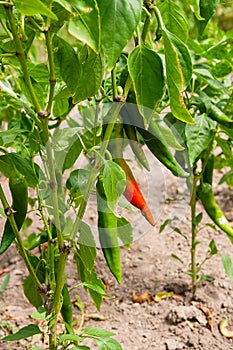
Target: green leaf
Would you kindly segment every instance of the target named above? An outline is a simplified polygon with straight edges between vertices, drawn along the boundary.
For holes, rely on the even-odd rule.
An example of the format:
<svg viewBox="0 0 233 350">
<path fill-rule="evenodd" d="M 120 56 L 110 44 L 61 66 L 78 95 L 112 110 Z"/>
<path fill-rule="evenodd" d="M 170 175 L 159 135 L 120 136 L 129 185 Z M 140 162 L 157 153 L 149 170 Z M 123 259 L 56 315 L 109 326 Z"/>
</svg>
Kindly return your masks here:
<svg viewBox="0 0 233 350">
<path fill-rule="evenodd" d="M 81 41 L 86 44 L 96 52 L 100 52 L 100 35 L 101 31 L 100 26 L 100 17 L 98 5 L 96 0 L 74 0 L 72 2 L 73 8 L 75 12 L 75 15 L 69 23 L 68 31 L 72 35 L 77 39 Z"/>
<path fill-rule="evenodd" d="M 189 24 L 186 14 L 182 8 L 173 1 L 169 0 L 165 0 L 165 1 L 161 3 L 159 2 L 157 5 L 159 9 L 163 19 L 164 24 L 169 31 L 174 34 L 178 37 L 183 41 L 186 42 L 188 38 Z"/>
<path fill-rule="evenodd" d="M 97 337 L 106 338 L 110 338 L 110 337 L 115 335 L 115 333 L 110 332 L 104 329 L 97 327 L 93 327 L 89 326 L 91 327 L 87 327 L 83 330 L 82 334 L 83 334 L 87 335 L 85 334 L 91 335 Z"/>
<path fill-rule="evenodd" d="M 32 336 L 36 334 L 40 334 L 44 333 L 39 329 L 39 327 L 33 324 L 31 324 L 22 328 L 17 332 L 13 334 L 7 336 L 1 339 L 1 340 L 8 341 L 15 341 L 23 339 L 25 339 Z"/>
<path fill-rule="evenodd" d="M 103 170 L 103 184 L 109 208 L 114 212 L 115 210 L 117 201 L 124 191 L 126 186 L 126 175 L 123 169 L 117 164 L 113 161 L 109 160 L 105 162 Z"/>
<path fill-rule="evenodd" d="M 94 284 L 93 284 L 89 282 L 83 282 L 82 284 L 83 286 L 88 288 L 88 289 L 93 291 L 101 295 L 102 296 L 108 297 L 108 296 L 105 291 L 106 290 L 98 285 Z"/>
<path fill-rule="evenodd" d="M 33 188 L 37 186 L 38 182 L 38 178 L 31 165 L 30 161 L 24 158 L 19 154 L 15 153 L 10 153 L 5 156 L 8 156 L 12 161 L 12 162 L 17 170 L 24 176 L 27 182 L 28 186 L 33 187 Z"/>
<path fill-rule="evenodd" d="M 192 11 L 193 11 L 195 15 L 198 20 L 203 20 L 203 19 L 200 14 L 199 0 L 189 0 L 190 7 Z"/>
<path fill-rule="evenodd" d="M 92 51 L 88 53 L 87 59 L 82 65 L 82 73 L 77 83 L 76 91 L 73 99 L 73 103 L 77 103 L 93 96 L 96 94 L 101 85 L 102 80 L 104 72 L 104 62 L 103 58 L 101 54 L 97 54 Z"/>
<path fill-rule="evenodd" d="M 80 138 L 76 136 L 76 140 L 71 141 L 71 145 L 65 156 L 62 168 L 62 172 L 63 172 L 67 169 L 68 169 L 72 168 L 76 160 L 77 160 L 81 153 L 83 149 L 82 144 Z"/>
<path fill-rule="evenodd" d="M 78 342 L 82 341 L 82 337 L 78 336 L 80 335 L 72 334 L 63 334 L 59 336 L 60 340 L 63 341 L 71 341 Z"/>
<path fill-rule="evenodd" d="M 122 348 L 120 344 L 114 339 L 110 338 L 98 339 L 94 338 L 93 340 L 98 344 L 100 350 L 122 350 Z"/>
<path fill-rule="evenodd" d="M 66 41 L 58 36 L 54 36 L 53 42 L 55 62 L 58 68 L 63 79 L 72 93 L 76 90 L 81 74 L 81 65 L 79 59 L 74 50 L 72 46 Z"/>
<path fill-rule="evenodd" d="M 1 239 L 0 248 L 0 255 L 4 253 L 11 245 L 13 242 L 15 238 L 15 236 L 10 223 L 9 220 L 7 220 L 4 227 L 4 231 Z"/>
<path fill-rule="evenodd" d="M 201 212 L 196 216 L 195 220 L 195 224 L 197 227 L 200 223 L 203 217 L 203 213 Z"/>
<path fill-rule="evenodd" d="M 53 1 L 57 3 L 61 6 L 67 11 L 71 13 L 72 11 L 72 4 L 69 2 L 65 0 L 55 0 Z"/>
<path fill-rule="evenodd" d="M 182 264 L 184 264 L 184 261 L 176 255 L 175 254 L 171 254 L 171 257 L 178 261 Z"/>
<path fill-rule="evenodd" d="M 160 140 L 163 144 L 176 150 L 180 150 L 180 151 L 184 150 L 184 148 L 177 140 L 170 127 L 164 121 L 159 118 L 154 121 L 150 122 L 148 130 Z"/>
<path fill-rule="evenodd" d="M 117 222 L 118 232 L 118 236 L 126 248 L 130 248 L 131 244 L 133 241 L 133 230 L 131 224 L 125 218 L 121 217 L 122 218 L 118 218 Z"/>
<path fill-rule="evenodd" d="M 38 14 L 44 15 L 55 20 L 57 20 L 57 16 L 43 3 L 39 0 L 32 0 L 34 1 L 28 0 L 13 0 L 14 3 L 16 7 L 22 15 L 32 16 Z"/>
<path fill-rule="evenodd" d="M 159 55 L 155 51 L 151 50 L 146 47 L 142 45 L 135 48 L 130 54 L 128 60 L 128 64 L 129 72 L 133 82 L 137 102 L 140 112 L 146 119 L 150 118 L 151 114 L 162 97 L 164 92 L 164 82 L 163 67 L 161 59 Z"/>
<path fill-rule="evenodd" d="M 191 166 L 193 166 L 195 162 L 200 156 L 203 151 L 207 148 L 212 138 L 215 127 L 215 122 L 214 122 L 204 114 L 195 117 L 196 125 L 186 125 L 186 130 L 185 130 L 187 146 L 190 160 Z"/>
<path fill-rule="evenodd" d="M 226 273 L 232 283 L 233 283 L 233 266 L 231 258 L 227 255 L 228 254 L 223 253 L 221 254 L 222 262 L 222 263 L 224 267 Z"/>
<path fill-rule="evenodd" d="M 186 123 L 194 124 L 195 123 L 193 119 L 185 105 L 183 99 L 183 92 L 187 83 L 189 78 L 187 74 L 191 74 L 192 70 L 192 66 L 190 56 L 186 47 L 181 41 L 172 34 L 167 31 L 164 26 L 162 30 L 162 35 L 163 35 L 165 55 L 166 69 L 168 90 L 170 101 L 170 106 L 172 114 L 178 119 Z M 184 73 L 186 71 L 187 75 L 185 80 Z M 182 56 L 182 62 L 180 61 Z"/>
<path fill-rule="evenodd" d="M 8 178 L 17 178 L 19 174 L 15 167 L 14 166 L 12 161 L 8 154 L 0 156 L 0 172 L 5 176 Z"/>
<path fill-rule="evenodd" d="M 75 261 L 76 261 L 77 269 L 80 280 L 84 283 L 90 284 L 92 286 L 94 285 L 99 287 L 101 291 L 105 289 L 105 287 L 101 279 L 99 279 L 94 269 L 90 271 L 86 268 L 83 262 L 84 259 L 85 261 L 85 256 L 81 257 L 80 252 L 78 248 L 77 251 L 74 257 Z M 87 285 L 86 289 L 87 288 L 93 301 L 94 301 L 95 305 L 99 311 L 103 298 L 103 296 L 99 293 L 99 289 L 97 293 L 93 288 L 89 289 Z"/>
<path fill-rule="evenodd" d="M 218 251 L 215 241 L 212 239 L 209 244 L 210 252 L 211 255 L 214 255 L 218 253 Z"/>
<path fill-rule="evenodd" d="M 94 263 L 96 258 L 96 254 L 95 241 L 90 228 L 88 224 L 82 222 L 80 226 L 80 234 L 78 239 L 79 249 L 79 253 L 83 263 L 86 269 L 91 272 L 92 271 L 94 267 Z"/>
<path fill-rule="evenodd" d="M 101 43 L 108 65 L 108 69 L 112 69 L 114 66 L 123 49 L 131 38 L 139 22 L 141 14 L 142 4 L 142 0 L 112 0 L 108 2 L 107 7 L 105 1 L 101 0 L 97 0 L 99 7 L 100 12 L 101 28 Z"/>
<path fill-rule="evenodd" d="M 210 19 L 215 13 L 217 9 L 219 4 L 219 0 L 200 0 L 200 16 L 205 19 L 204 20 L 198 21 L 197 24 L 199 35 L 203 35 L 202 34 Z"/>
<path fill-rule="evenodd" d="M 0 287 L 0 293 L 6 292 L 5 291 L 6 289 L 10 279 L 10 274 L 8 273 L 5 277 L 3 282 L 2 283 Z"/>
<path fill-rule="evenodd" d="M 33 278 L 29 275 L 30 276 L 26 277 L 23 283 L 23 286 L 24 294 L 30 303 L 32 305 L 37 308 L 43 305 L 43 300 L 41 296 L 38 291 L 38 287 L 39 286 L 35 285 Z"/>
</svg>

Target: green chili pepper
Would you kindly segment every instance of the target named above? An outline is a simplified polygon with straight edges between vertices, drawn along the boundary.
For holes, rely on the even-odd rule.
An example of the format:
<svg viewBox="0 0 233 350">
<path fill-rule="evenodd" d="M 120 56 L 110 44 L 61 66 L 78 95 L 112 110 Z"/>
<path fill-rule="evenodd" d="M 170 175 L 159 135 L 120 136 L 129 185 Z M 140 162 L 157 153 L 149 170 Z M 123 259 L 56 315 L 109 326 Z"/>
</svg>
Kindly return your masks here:
<svg viewBox="0 0 233 350">
<path fill-rule="evenodd" d="M 27 213 L 28 199 L 28 188 L 27 183 L 24 176 L 19 175 L 19 177 L 15 178 L 10 178 L 9 185 L 12 197 L 12 206 L 13 214 L 9 214 L 14 216 L 14 218 L 19 231 L 22 226 L 25 219 Z M 0 246 L 0 254 L 3 254 L 9 247 L 14 240 L 15 236 L 9 221 L 8 219 L 5 224 L 4 230 Z"/>
<path fill-rule="evenodd" d="M 212 153 L 209 157 L 206 165 L 202 176 L 204 184 L 205 183 L 210 183 L 208 184 L 212 185 L 213 176 L 214 164 L 214 156 Z"/>
<path fill-rule="evenodd" d="M 212 105 L 208 108 L 207 113 L 209 117 L 217 122 L 221 125 L 225 126 L 229 128 L 233 128 L 233 120 L 229 118 L 216 106 L 212 104 L 210 104 Z"/>
<path fill-rule="evenodd" d="M 138 141 L 138 140 L 136 132 L 136 127 L 132 125 L 128 124 L 124 124 L 123 126 L 124 130 L 129 142 L 131 148 L 136 157 L 143 167 L 149 171 L 150 171 L 150 167 L 147 159 L 145 155 L 141 145 Z"/>
<path fill-rule="evenodd" d="M 230 224 L 225 216 L 222 211 L 217 204 L 215 200 L 214 193 L 213 193 L 211 184 L 207 183 L 202 183 L 197 189 L 197 195 L 201 201 L 206 211 L 209 216 L 217 226 L 225 232 L 232 243 L 233 243 L 233 228 Z"/>
<path fill-rule="evenodd" d="M 62 292 L 63 301 L 61 311 L 62 316 L 66 326 L 67 332 L 69 333 L 72 328 L 72 305 L 69 292 L 66 284 L 65 283 Z"/>
<path fill-rule="evenodd" d="M 150 171 L 150 167 L 147 159 L 143 151 L 142 147 L 138 141 L 135 125 L 131 122 L 128 109 L 124 106 L 121 111 L 121 115 L 123 119 L 123 126 L 124 130 L 129 142 L 130 146 L 136 157 L 143 167 L 149 171 Z"/>
<path fill-rule="evenodd" d="M 165 144 L 162 143 L 155 135 L 150 132 L 146 130 L 141 128 L 137 128 L 139 132 L 142 136 L 147 146 L 150 150 L 160 162 L 164 164 L 175 176 L 186 177 L 190 176 L 189 175 L 181 166 L 176 160 L 172 153 L 170 151 Z"/>
<path fill-rule="evenodd" d="M 122 279 L 122 272 L 120 260 L 120 249 L 118 241 L 118 219 L 116 215 L 112 212 L 108 205 L 106 195 L 104 190 L 103 181 L 100 174 L 96 187 L 98 193 L 97 197 L 98 217 L 98 224 L 99 238 L 102 250 L 106 261 L 110 270 L 118 282 L 121 283 Z"/>
</svg>

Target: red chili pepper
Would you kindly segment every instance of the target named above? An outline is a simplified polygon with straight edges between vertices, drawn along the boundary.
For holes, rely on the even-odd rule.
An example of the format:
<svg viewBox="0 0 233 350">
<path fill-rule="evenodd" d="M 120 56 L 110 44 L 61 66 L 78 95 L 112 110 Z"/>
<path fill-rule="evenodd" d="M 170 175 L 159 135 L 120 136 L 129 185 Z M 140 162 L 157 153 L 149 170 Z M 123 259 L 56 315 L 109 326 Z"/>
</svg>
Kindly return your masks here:
<svg viewBox="0 0 233 350">
<path fill-rule="evenodd" d="M 156 225 L 154 218 L 143 196 L 137 183 L 131 170 L 128 165 L 123 158 L 118 158 L 113 160 L 120 165 L 123 170 L 125 171 L 126 175 L 126 188 L 123 194 L 128 201 L 133 205 L 139 209 L 140 209 L 142 214 L 152 226 Z"/>
</svg>

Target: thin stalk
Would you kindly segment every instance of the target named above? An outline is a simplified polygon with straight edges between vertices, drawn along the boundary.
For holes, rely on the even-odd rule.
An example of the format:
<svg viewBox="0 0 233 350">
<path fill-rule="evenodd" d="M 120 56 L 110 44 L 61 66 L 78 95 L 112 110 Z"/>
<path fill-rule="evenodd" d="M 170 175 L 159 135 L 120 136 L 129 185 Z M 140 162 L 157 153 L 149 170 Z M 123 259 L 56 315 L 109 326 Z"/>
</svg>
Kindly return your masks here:
<svg viewBox="0 0 233 350">
<path fill-rule="evenodd" d="M 53 205 L 54 219 L 57 231 L 57 236 L 59 249 L 63 249 L 64 241 L 63 236 L 61 232 L 60 220 L 59 213 L 58 197 L 57 190 L 57 182 L 55 170 L 54 165 L 54 161 L 53 157 L 51 144 L 49 140 L 46 145 L 46 150 L 48 163 L 49 177 L 49 183 L 51 190 L 52 203 Z"/>
<path fill-rule="evenodd" d="M 194 298 L 196 292 L 197 278 L 197 274 L 196 253 L 196 241 L 197 231 L 196 218 L 196 214 L 197 188 L 197 179 L 194 175 L 193 180 L 193 181 L 190 205 L 191 207 L 191 222 L 192 226 L 191 231 L 192 235 L 191 242 L 191 262 L 192 282 L 192 292 Z"/>
<path fill-rule="evenodd" d="M 41 286 L 41 284 L 37 277 L 35 272 L 28 258 L 28 256 L 24 248 L 22 240 L 16 223 L 14 217 L 13 213 L 12 213 L 8 216 L 7 216 L 13 231 L 19 247 L 19 250 L 20 254 L 23 258 L 26 266 L 30 274 L 38 288 L 42 287 Z M 6 198 L 3 190 L 1 184 L 0 185 L 0 198 L 3 205 L 4 210 L 5 210 L 11 207 L 10 206 Z"/>
<path fill-rule="evenodd" d="M 51 113 L 53 100 L 55 89 L 56 80 L 55 73 L 54 60 L 52 48 L 51 38 L 50 31 L 50 27 L 48 27 L 48 29 L 45 33 L 46 45 L 47 49 L 49 66 L 50 74 L 50 83 L 49 98 L 47 106 L 47 109 L 48 113 Z"/>
<path fill-rule="evenodd" d="M 11 30 L 14 40 L 16 48 L 16 55 L 20 63 L 24 78 L 26 86 L 28 90 L 32 100 L 34 106 L 37 113 L 39 114 L 41 110 L 41 108 L 35 93 L 27 67 L 25 53 L 19 37 L 14 18 L 12 10 L 12 6 L 8 3 L 8 5 L 4 5 L 7 17 L 9 21 Z"/>
<path fill-rule="evenodd" d="M 117 95 L 117 90 L 116 75 L 116 71 L 115 67 L 114 67 L 111 72 L 112 85 L 113 93 L 113 101 L 115 101 L 117 97 L 118 93 Z"/>
</svg>

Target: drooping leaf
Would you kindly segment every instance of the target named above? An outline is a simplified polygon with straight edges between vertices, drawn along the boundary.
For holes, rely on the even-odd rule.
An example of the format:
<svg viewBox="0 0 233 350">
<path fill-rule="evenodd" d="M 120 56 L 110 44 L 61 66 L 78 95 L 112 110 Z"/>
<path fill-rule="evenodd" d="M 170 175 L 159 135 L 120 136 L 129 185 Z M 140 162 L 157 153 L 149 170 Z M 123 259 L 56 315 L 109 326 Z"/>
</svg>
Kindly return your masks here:
<svg viewBox="0 0 233 350">
<path fill-rule="evenodd" d="M 80 256 L 84 265 L 87 270 L 91 272 L 92 271 L 94 267 L 94 263 L 96 258 L 96 254 L 95 241 L 90 228 L 89 225 L 84 222 L 82 222 L 80 226 L 80 234 L 78 239 L 79 249 Z"/>
<path fill-rule="evenodd" d="M 103 183 L 104 189 L 107 199 L 109 208 L 113 211 L 115 211 L 115 209 L 117 201 L 121 195 L 124 191 L 126 186 L 126 177 L 125 173 L 121 167 L 116 163 L 113 161 L 109 160 L 105 162 L 103 172 Z"/>
<path fill-rule="evenodd" d="M 79 40 L 86 44 L 93 50 L 97 53 L 101 52 L 100 51 L 100 38 L 101 34 L 100 23 L 100 17 L 98 5 L 96 0 L 76 0 L 72 1 L 72 5 L 75 12 L 75 15 L 69 23 L 69 33 Z"/>
<path fill-rule="evenodd" d="M 5 276 L 4 280 L 0 286 L 0 292 L 1 293 L 6 292 L 5 291 L 10 280 L 10 273 L 9 273 Z M 0 295 L 0 299 L 1 298 L 1 294 Z"/>
<path fill-rule="evenodd" d="M 219 0 L 200 0 L 200 16 L 205 19 L 197 22 L 197 23 L 199 34 L 201 36 L 208 23 L 210 19 L 215 13 L 217 9 L 219 4 Z"/>
<path fill-rule="evenodd" d="M 34 1 L 28 0 L 15 0 L 13 1 L 16 7 L 22 15 L 32 16 L 38 14 L 44 15 L 51 18 L 55 20 L 57 20 L 57 18 L 55 14 L 43 3 L 39 0 L 32 0 Z"/>
<path fill-rule="evenodd" d="M 81 253 L 79 249 L 77 249 L 77 252 L 74 257 L 77 266 L 77 270 L 79 278 L 80 278 L 83 283 L 91 284 L 92 287 L 94 286 L 93 285 L 97 286 L 102 290 L 106 289 L 102 281 L 97 275 L 96 271 L 93 269 L 90 273 L 90 271 L 86 269 L 85 265 L 83 264 L 83 260 L 85 260 L 85 256 L 81 256 Z M 103 295 L 98 292 L 97 292 L 91 288 L 88 288 L 88 284 L 86 288 L 89 292 L 91 297 L 94 302 L 98 310 L 99 310 L 103 299 Z"/>
<path fill-rule="evenodd" d="M 63 80 L 64 80 L 71 92 L 73 93 L 77 87 L 81 74 L 81 65 L 79 61 L 79 59 L 75 52 L 73 48 L 68 42 L 61 38 L 57 36 L 54 36 L 53 42 L 54 50 L 55 62 L 59 70 Z"/>
<path fill-rule="evenodd" d="M 185 88 L 184 74 L 182 70 L 181 63 L 177 52 L 182 50 L 177 50 L 175 45 L 172 41 L 173 36 L 163 26 L 162 32 L 164 43 L 165 56 L 166 68 L 167 80 L 168 90 L 170 101 L 170 106 L 172 114 L 178 119 L 186 123 L 194 124 L 195 123 L 190 113 L 184 104 L 183 95 L 182 95 Z M 179 48 L 184 48 L 184 44 L 177 38 L 175 38 L 176 46 L 179 42 Z M 189 62 L 191 62 L 191 59 L 188 63 L 186 60 L 188 56 L 185 57 L 184 58 L 185 63 L 189 66 Z M 192 66 L 190 66 L 190 70 L 192 70 Z"/>
<path fill-rule="evenodd" d="M 38 291 L 38 286 L 36 285 L 35 284 L 33 279 L 30 275 L 24 280 L 23 285 L 24 294 L 30 303 L 32 305 L 37 308 L 43 305 L 43 300 L 41 296 Z"/>
<path fill-rule="evenodd" d="M 72 4 L 69 2 L 65 0 L 55 0 L 53 1 L 57 3 L 69 12 L 71 13 L 72 11 Z"/>
<path fill-rule="evenodd" d="M 203 20 L 203 19 L 200 14 L 200 9 L 199 2 L 201 1 L 197 0 L 189 0 L 190 7 L 192 11 L 193 11 L 195 15 L 198 20 Z"/>
<path fill-rule="evenodd" d="M 137 102 L 140 112 L 144 117 L 146 119 L 150 117 L 152 112 L 155 108 L 157 104 L 162 97 L 164 92 L 164 80 L 163 67 L 161 59 L 159 55 L 155 51 L 151 50 L 146 47 L 142 45 L 135 48 L 130 54 L 128 60 L 128 64 L 129 72 L 133 82 Z"/>
<path fill-rule="evenodd" d="M 23 339 L 25 339 L 32 336 L 36 334 L 41 334 L 43 333 L 39 328 L 37 325 L 31 324 L 22 328 L 17 332 L 13 334 L 6 336 L 0 340 L 9 341 L 15 341 Z"/>
<path fill-rule="evenodd" d="M 223 253 L 221 255 L 223 265 L 226 273 L 232 283 L 233 283 L 233 264 L 231 259 L 227 254 Z"/>
<path fill-rule="evenodd" d="M 214 255 L 218 253 L 218 251 L 215 241 L 212 239 L 209 244 L 210 252 L 211 255 Z"/>
<path fill-rule="evenodd" d="M 104 62 L 102 54 L 97 54 L 93 51 L 89 52 L 87 60 L 82 64 L 82 73 L 77 83 L 76 91 L 73 100 L 74 103 L 77 103 L 95 95 L 100 87 L 102 80 L 104 72 Z"/>
<path fill-rule="evenodd" d="M 162 16 L 164 24 L 169 31 L 174 34 L 178 37 L 183 41 L 186 42 L 188 38 L 189 24 L 187 17 L 183 9 L 173 1 L 171 0 L 166 0 L 160 4 L 160 1 L 157 5 L 160 10 L 160 12 Z"/>
<path fill-rule="evenodd" d="M 184 147 L 179 143 L 171 129 L 164 121 L 159 118 L 157 118 L 155 119 L 157 120 L 150 122 L 148 130 L 154 135 L 158 138 L 160 139 L 160 141 L 168 147 L 170 147 L 176 150 L 184 150 Z"/>
<path fill-rule="evenodd" d="M 214 122 L 204 114 L 195 117 L 196 125 L 186 125 L 186 130 L 185 130 L 187 146 L 188 148 L 189 158 L 192 166 L 201 154 L 208 146 L 211 140 L 214 130 L 215 126 L 215 122 Z"/>
<path fill-rule="evenodd" d="M 6 155 L 11 159 L 14 166 L 25 178 L 27 182 L 27 184 L 31 187 L 36 187 L 38 183 L 38 179 L 37 175 L 34 171 L 31 165 L 30 161 L 22 157 L 20 154 L 16 153 L 10 153 Z"/>
<path fill-rule="evenodd" d="M 104 52 L 109 69 L 113 68 L 121 52 L 131 38 L 139 22 L 141 14 L 142 4 L 142 0 L 113 0 L 109 1 L 107 5 L 103 0 L 97 0 L 100 12 L 101 28 L 101 44 Z"/>
<path fill-rule="evenodd" d="M 122 217 L 119 217 L 117 222 L 118 230 L 118 236 L 126 248 L 130 248 L 131 244 L 133 241 L 133 230 L 131 225 L 129 221 Z"/>
</svg>

